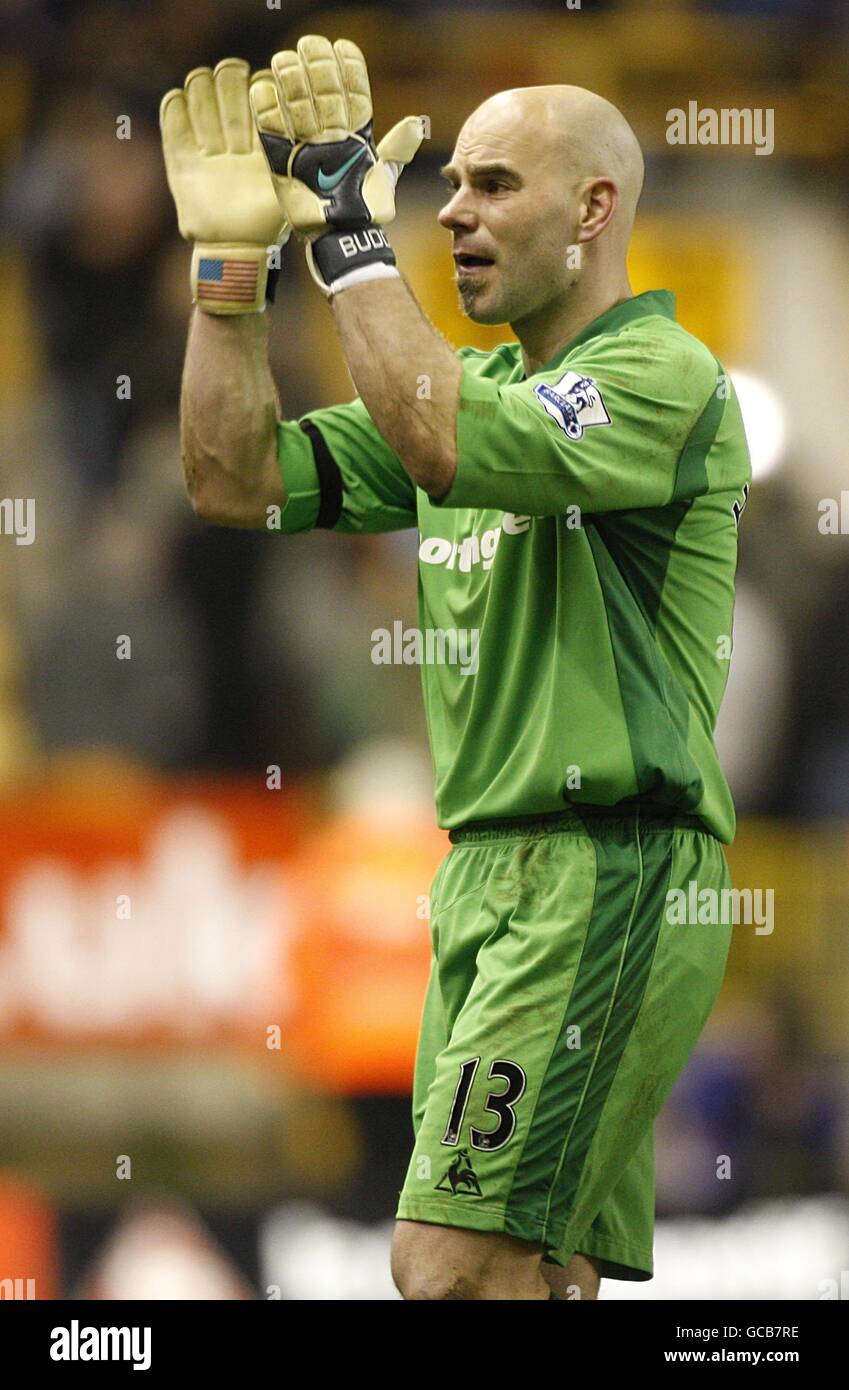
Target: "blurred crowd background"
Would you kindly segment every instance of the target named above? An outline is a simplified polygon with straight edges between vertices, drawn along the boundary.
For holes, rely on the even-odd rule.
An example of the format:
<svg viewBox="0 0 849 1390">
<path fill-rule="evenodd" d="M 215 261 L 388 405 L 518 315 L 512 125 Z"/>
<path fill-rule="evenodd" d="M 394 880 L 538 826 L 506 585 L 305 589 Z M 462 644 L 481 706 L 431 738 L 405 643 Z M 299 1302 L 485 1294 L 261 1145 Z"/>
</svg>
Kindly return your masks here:
<svg viewBox="0 0 849 1390">
<path fill-rule="evenodd" d="M 503 87 L 565 81 L 591 87 L 622 107 L 646 150 L 647 180 L 630 266 L 633 289 L 674 289 L 682 323 L 708 342 L 738 382 L 756 473 L 742 525 L 735 652 L 718 738 L 742 822 L 730 856 L 736 885 L 775 891 L 775 931 L 737 928 L 726 987 L 705 1036 L 657 1126 L 659 1279 L 646 1286 L 607 1285 L 607 1296 L 820 1297 L 849 1265 L 849 475 L 846 440 L 849 391 L 849 11 L 841 0 L 501 0 L 323 6 L 259 0 L 0 0 L 0 471 L 2 499 L 33 499 L 35 536 L 0 535 L 0 1284 L 38 1270 L 36 1296 L 145 1297 L 390 1297 L 387 1238 L 410 1147 L 409 1078 L 427 958 L 427 891 L 446 841 L 434 827 L 418 669 L 372 664 L 371 630 L 416 622 L 416 535 L 284 537 L 211 528 L 196 520 L 183 493 L 177 422 L 191 252 L 179 239 L 158 143 L 158 101 L 194 67 L 236 54 L 258 67 L 305 31 L 354 38 L 369 58 L 378 137 L 405 113 L 428 116 L 430 133 L 401 187 L 392 244 L 427 313 L 453 343 L 491 346 L 512 334 L 464 322 L 454 302 L 448 239 L 434 219 L 446 195 L 437 173 L 466 115 Z M 272 309 L 271 357 L 286 417 L 353 396 L 327 308 L 291 244 Z M 667 144 L 667 110 L 702 107 L 774 110 L 775 150 Z M 843 498 L 844 526 L 832 534 L 822 516 Z"/>
</svg>

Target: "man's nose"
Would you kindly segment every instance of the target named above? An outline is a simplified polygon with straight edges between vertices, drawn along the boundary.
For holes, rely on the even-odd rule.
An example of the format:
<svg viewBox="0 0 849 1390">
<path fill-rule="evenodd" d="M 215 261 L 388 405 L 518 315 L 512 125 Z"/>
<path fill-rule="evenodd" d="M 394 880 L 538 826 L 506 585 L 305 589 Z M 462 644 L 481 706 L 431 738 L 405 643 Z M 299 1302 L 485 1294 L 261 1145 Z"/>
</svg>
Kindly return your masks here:
<svg viewBox="0 0 849 1390">
<path fill-rule="evenodd" d="M 466 199 L 462 189 L 457 189 L 449 200 L 440 210 L 437 216 L 437 220 L 442 227 L 450 230 L 457 226 L 461 226 L 468 229 L 474 224 L 474 214 Z"/>
</svg>

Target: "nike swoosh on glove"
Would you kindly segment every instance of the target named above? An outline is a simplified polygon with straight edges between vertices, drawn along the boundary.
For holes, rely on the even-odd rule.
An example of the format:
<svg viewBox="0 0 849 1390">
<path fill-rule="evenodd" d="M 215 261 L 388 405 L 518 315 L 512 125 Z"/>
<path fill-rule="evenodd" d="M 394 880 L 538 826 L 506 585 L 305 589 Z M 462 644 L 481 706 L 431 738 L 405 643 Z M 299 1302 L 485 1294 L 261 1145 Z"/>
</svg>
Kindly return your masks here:
<svg viewBox="0 0 849 1390">
<path fill-rule="evenodd" d="M 296 232 L 307 241 L 307 259 L 311 274 L 326 295 L 366 279 L 397 274 L 393 252 L 383 227 L 395 217 L 395 187 L 403 167 L 413 159 L 423 137 L 421 120 L 413 115 L 400 121 L 375 148 L 372 130 L 372 101 L 365 59 L 357 45 L 343 38 L 332 44 L 325 38 L 313 35 L 300 38 L 296 50 L 279 51 L 272 59 L 272 78 L 253 83 L 250 95 L 252 111 L 283 213 Z"/>
</svg>

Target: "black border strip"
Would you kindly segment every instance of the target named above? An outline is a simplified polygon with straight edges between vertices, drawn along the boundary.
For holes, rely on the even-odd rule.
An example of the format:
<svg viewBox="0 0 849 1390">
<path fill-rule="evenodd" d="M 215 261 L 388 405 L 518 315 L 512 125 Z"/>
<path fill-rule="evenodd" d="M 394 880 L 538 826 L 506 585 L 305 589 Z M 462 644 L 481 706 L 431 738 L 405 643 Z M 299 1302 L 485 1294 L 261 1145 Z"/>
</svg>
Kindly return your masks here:
<svg viewBox="0 0 849 1390">
<path fill-rule="evenodd" d="M 342 508 L 343 490 L 341 473 L 318 427 L 310 420 L 303 420 L 298 423 L 311 441 L 319 484 L 320 496 L 319 510 L 314 529 L 333 529 L 339 520 Z"/>
</svg>

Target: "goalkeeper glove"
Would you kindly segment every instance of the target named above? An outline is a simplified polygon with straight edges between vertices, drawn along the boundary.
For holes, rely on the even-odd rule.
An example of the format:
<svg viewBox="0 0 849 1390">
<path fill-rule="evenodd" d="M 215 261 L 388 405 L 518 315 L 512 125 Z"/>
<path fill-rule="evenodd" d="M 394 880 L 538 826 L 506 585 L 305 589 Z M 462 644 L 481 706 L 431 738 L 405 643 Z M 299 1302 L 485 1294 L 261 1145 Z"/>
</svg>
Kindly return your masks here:
<svg viewBox="0 0 849 1390">
<path fill-rule="evenodd" d="M 188 74 L 183 89 L 169 90 L 160 104 L 160 122 L 168 183 L 177 208 L 179 233 L 194 244 L 191 272 L 193 300 L 205 312 L 231 315 L 262 311 L 265 307 L 270 252 L 286 243 L 291 231 L 281 211 L 251 115 L 249 99 L 250 68 L 242 59 L 228 58 L 218 63 L 214 71 L 199 67 Z M 268 80 L 269 72 L 257 73 L 252 82 Z"/>
<path fill-rule="evenodd" d="M 397 274 L 394 255 L 383 227 L 395 217 L 394 189 L 403 167 L 412 160 L 423 138 L 420 118 L 409 116 L 397 124 L 375 149 L 372 133 L 372 104 L 367 69 L 361 50 L 351 41 L 339 40 L 333 45 L 320 35 L 300 38 L 296 51 L 281 51 L 272 58 L 272 78 L 260 77 L 251 85 L 251 106 L 283 212 L 291 225 L 307 242 L 307 261 L 313 278 L 327 295 L 365 279 Z"/>
</svg>

